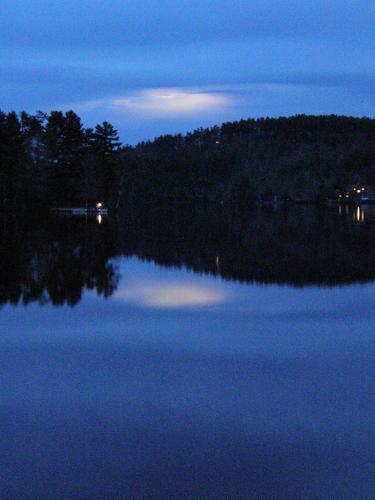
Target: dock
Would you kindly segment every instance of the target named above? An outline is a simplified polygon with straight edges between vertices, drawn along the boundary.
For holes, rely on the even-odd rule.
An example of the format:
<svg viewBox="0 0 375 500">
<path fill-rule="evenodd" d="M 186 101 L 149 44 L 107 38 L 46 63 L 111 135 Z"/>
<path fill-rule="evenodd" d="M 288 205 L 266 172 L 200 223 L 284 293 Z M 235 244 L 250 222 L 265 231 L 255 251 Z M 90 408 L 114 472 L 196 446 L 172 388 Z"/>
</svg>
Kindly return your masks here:
<svg viewBox="0 0 375 500">
<path fill-rule="evenodd" d="M 73 207 L 62 207 L 58 208 L 55 208 L 51 209 L 52 212 L 59 213 L 67 215 L 99 215 L 97 214 L 104 215 L 108 215 L 108 209 L 106 208 L 93 208 Z"/>
</svg>

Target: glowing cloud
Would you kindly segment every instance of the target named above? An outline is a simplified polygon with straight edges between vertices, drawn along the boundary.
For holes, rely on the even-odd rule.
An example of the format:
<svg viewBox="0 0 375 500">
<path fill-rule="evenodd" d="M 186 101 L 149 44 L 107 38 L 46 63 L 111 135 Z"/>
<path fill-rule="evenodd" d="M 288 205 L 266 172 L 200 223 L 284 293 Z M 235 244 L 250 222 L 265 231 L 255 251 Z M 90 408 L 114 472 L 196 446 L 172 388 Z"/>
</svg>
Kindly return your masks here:
<svg viewBox="0 0 375 500">
<path fill-rule="evenodd" d="M 82 111 L 89 111 L 101 108 L 111 108 L 122 111 L 131 111 L 140 115 L 147 116 L 176 116 L 205 114 L 219 111 L 233 103 L 233 99 L 226 93 L 218 91 L 201 88 L 182 88 L 160 88 L 140 90 L 121 97 L 109 99 L 88 101 L 74 104 L 73 108 Z"/>
<path fill-rule="evenodd" d="M 197 91 L 186 89 L 175 89 L 155 89 L 143 90 L 135 95 L 120 99 L 111 100 L 111 104 L 115 106 L 133 109 L 143 113 L 162 114 L 194 114 L 211 110 L 217 110 L 229 104 L 230 100 L 226 95 L 219 93 Z"/>
<path fill-rule="evenodd" d="M 209 306 L 221 303 L 225 300 L 226 296 L 224 292 L 205 286 L 200 286 L 193 284 L 169 283 L 157 283 L 138 284 L 119 291 L 116 295 L 118 299 L 137 304 L 142 306 L 160 309 L 172 309 Z"/>
</svg>

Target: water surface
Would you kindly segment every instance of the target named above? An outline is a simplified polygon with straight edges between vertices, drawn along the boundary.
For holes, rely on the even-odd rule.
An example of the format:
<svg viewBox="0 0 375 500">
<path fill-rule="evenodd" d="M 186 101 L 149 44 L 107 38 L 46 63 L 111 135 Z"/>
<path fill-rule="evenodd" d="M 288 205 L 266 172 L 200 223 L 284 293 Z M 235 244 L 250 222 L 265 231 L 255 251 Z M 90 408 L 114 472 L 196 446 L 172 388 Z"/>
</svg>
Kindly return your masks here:
<svg viewBox="0 0 375 500">
<path fill-rule="evenodd" d="M 2 221 L 0 309 L 1 459 L 0 498 L 371 498 L 375 489 L 375 311 L 374 210 L 352 206 L 319 210 L 307 207 L 252 213 L 245 218 L 226 214 L 192 217 L 184 227 L 176 215 L 166 220 L 161 213 L 143 220 L 126 219 L 119 224 L 112 220 L 59 219 L 49 222 Z"/>
</svg>

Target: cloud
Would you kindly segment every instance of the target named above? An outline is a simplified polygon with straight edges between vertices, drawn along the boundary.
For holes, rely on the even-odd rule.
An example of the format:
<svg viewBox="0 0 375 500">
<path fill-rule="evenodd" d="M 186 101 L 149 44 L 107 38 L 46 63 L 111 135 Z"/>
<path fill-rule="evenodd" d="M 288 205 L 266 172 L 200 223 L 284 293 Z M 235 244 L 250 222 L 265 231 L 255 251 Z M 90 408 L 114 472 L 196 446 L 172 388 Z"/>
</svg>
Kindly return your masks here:
<svg viewBox="0 0 375 500">
<path fill-rule="evenodd" d="M 224 116 L 235 109 L 243 109 L 250 108 L 248 112 L 255 111 L 254 106 L 275 95 L 277 99 L 290 94 L 296 98 L 302 93 L 307 93 L 311 97 L 317 97 L 319 92 L 334 92 L 340 88 L 346 91 L 375 97 L 374 86 L 375 79 L 374 75 L 336 73 L 328 74 L 292 74 L 286 75 L 274 75 L 254 76 L 245 83 L 206 85 L 194 87 L 178 87 L 139 89 L 140 90 L 128 89 L 125 94 L 109 98 L 88 100 L 81 102 L 73 102 L 63 106 L 75 109 L 80 112 L 99 110 L 111 110 L 119 116 L 124 113 L 137 115 L 141 118 L 169 117 L 173 118 L 209 115 L 220 113 Z M 305 112 L 302 108 L 295 112 Z"/>
<path fill-rule="evenodd" d="M 107 107 L 114 108 L 118 111 L 132 111 L 143 116 L 150 116 L 154 117 L 159 116 L 184 116 L 204 114 L 220 111 L 234 103 L 234 99 L 227 94 L 221 91 L 209 91 L 185 88 L 156 88 L 152 89 L 143 89 L 129 94 L 125 96 L 110 99 L 96 100 L 88 101 L 70 105 L 80 111 L 90 111 L 99 108 Z"/>
<path fill-rule="evenodd" d="M 218 290 L 211 287 L 186 283 L 173 283 L 153 282 L 155 283 L 136 284 L 124 289 L 118 291 L 115 297 L 124 301 L 136 304 L 141 306 L 159 309 L 174 309 L 194 307 L 205 307 L 222 303 L 226 299 L 226 295 L 222 290 Z"/>
<path fill-rule="evenodd" d="M 302 2 L 298 0 L 218 0 L 161 0 L 157 2 L 148 0 L 113 0 L 109 3 L 101 0 L 66 0 L 62 2 L 47 0 L 13 0 L 2 4 L 0 39 L 2 45 L 11 46 L 38 47 L 43 50 L 49 47 L 75 49 L 79 47 L 97 47 L 110 46 L 116 48 L 134 45 L 170 44 L 222 40 L 266 38 L 272 36 L 305 35 L 309 33 L 331 36 L 346 34 L 373 36 L 374 10 L 371 2 L 367 0 L 350 0 Z"/>
<path fill-rule="evenodd" d="M 171 88 L 152 89 L 140 91 L 139 93 L 129 97 L 111 100 L 111 104 L 116 107 L 133 109 L 146 114 L 156 114 L 160 115 L 171 114 L 195 114 L 220 109 L 225 106 L 229 105 L 231 101 L 227 95 L 220 93 L 201 92 L 187 89 Z"/>
</svg>

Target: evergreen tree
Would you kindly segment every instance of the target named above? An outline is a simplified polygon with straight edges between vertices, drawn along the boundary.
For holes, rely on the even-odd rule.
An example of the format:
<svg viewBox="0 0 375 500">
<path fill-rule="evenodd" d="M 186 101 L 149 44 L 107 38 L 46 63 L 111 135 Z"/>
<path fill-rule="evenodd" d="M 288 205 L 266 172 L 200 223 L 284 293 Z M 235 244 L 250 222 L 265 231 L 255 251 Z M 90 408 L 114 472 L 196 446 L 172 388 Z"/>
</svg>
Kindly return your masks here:
<svg viewBox="0 0 375 500">
<path fill-rule="evenodd" d="M 35 164 L 43 159 L 45 154 L 44 147 L 44 122 L 47 116 L 43 113 L 39 112 L 35 115 L 31 115 L 23 111 L 20 113 L 20 124 L 27 160 Z"/>
<path fill-rule="evenodd" d="M 82 199 L 84 195 L 82 188 L 84 176 L 85 133 L 80 118 L 73 111 L 69 111 L 64 114 L 58 111 L 53 111 L 48 118 L 45 133 L 46 157 L 49 170 L 49 177 L 50 191 L 52 195 L 52 203 L 68 204 L 73 204 L 82 203 Z"/>
<path fill-rule="evenodd" d="M 103 158 L 111 158 L 114 152 L 118 150 L 121 145 L 119 138 L 118 133 L 110 123 L 105 121 L 101 124 L 96 125 L 94 136 L 95 140 L 95 150 L 98 155 Z"/>
<path fill-rule="evenodd" d="M 66 191 L 63 195 L 62 199 L 72 203 L 81 203 L 84 195 L 83 185 L 84 179 L 84 165 L 85 143 L 85 135 L 81 120 L 73 111 L 68 111 L 65 115 L 65 119 L 63 132 L 62 153 L 62 161 L 60 166 L 61 170 L 62 185 Z"/>
<path fill-rule="evenodd" d="M 22 186 L 22 170 L 24 155 L 20 123 L 15 112 L 11 112 L 7 114 L 1 113 L 0 116 L 0 159 L 1 205 L 10 208 L 15 207 L 21 196 Z"/>
<path fill-rule="evenodd" d="M 119 176 L 118 169 L 115 160 L 115 156 L 121 145 L 117 132 L 111 124 L 106 121 L 97 125 L 93 136 L 94 140 L 93 146 L 96 159 L 96 174 L 99 195 L 107 204 L 112 205 L 117 197 L 116 193 L 114 192 Z"/>
<path fill-rule="evenodd" d="M 59 165 L 63 158 L 63 143 L 64 139 L 65 119 L 63 113 L 60 111 L 52 111 L 47 119 L 47 123 L 45 129 L 45 135 L 46 157 L 48 164 L 54 166 Z"/>
<path fill-rule="evenodd" d="M 21 112 L 20 117 L 20 124 L 25 157 L 22 169 L 24 190 L 23 195 L 24 202 L 28 205 L 43 204 L 48 195 L 48 186 L 46 176 L 46 171 L 44 162 L 45 158 L 45 135 L 44 123 L 46 119 L 46 114 L 38 111 L 35 115 L 31 115 L 25 112 Z"/>
</svg>

